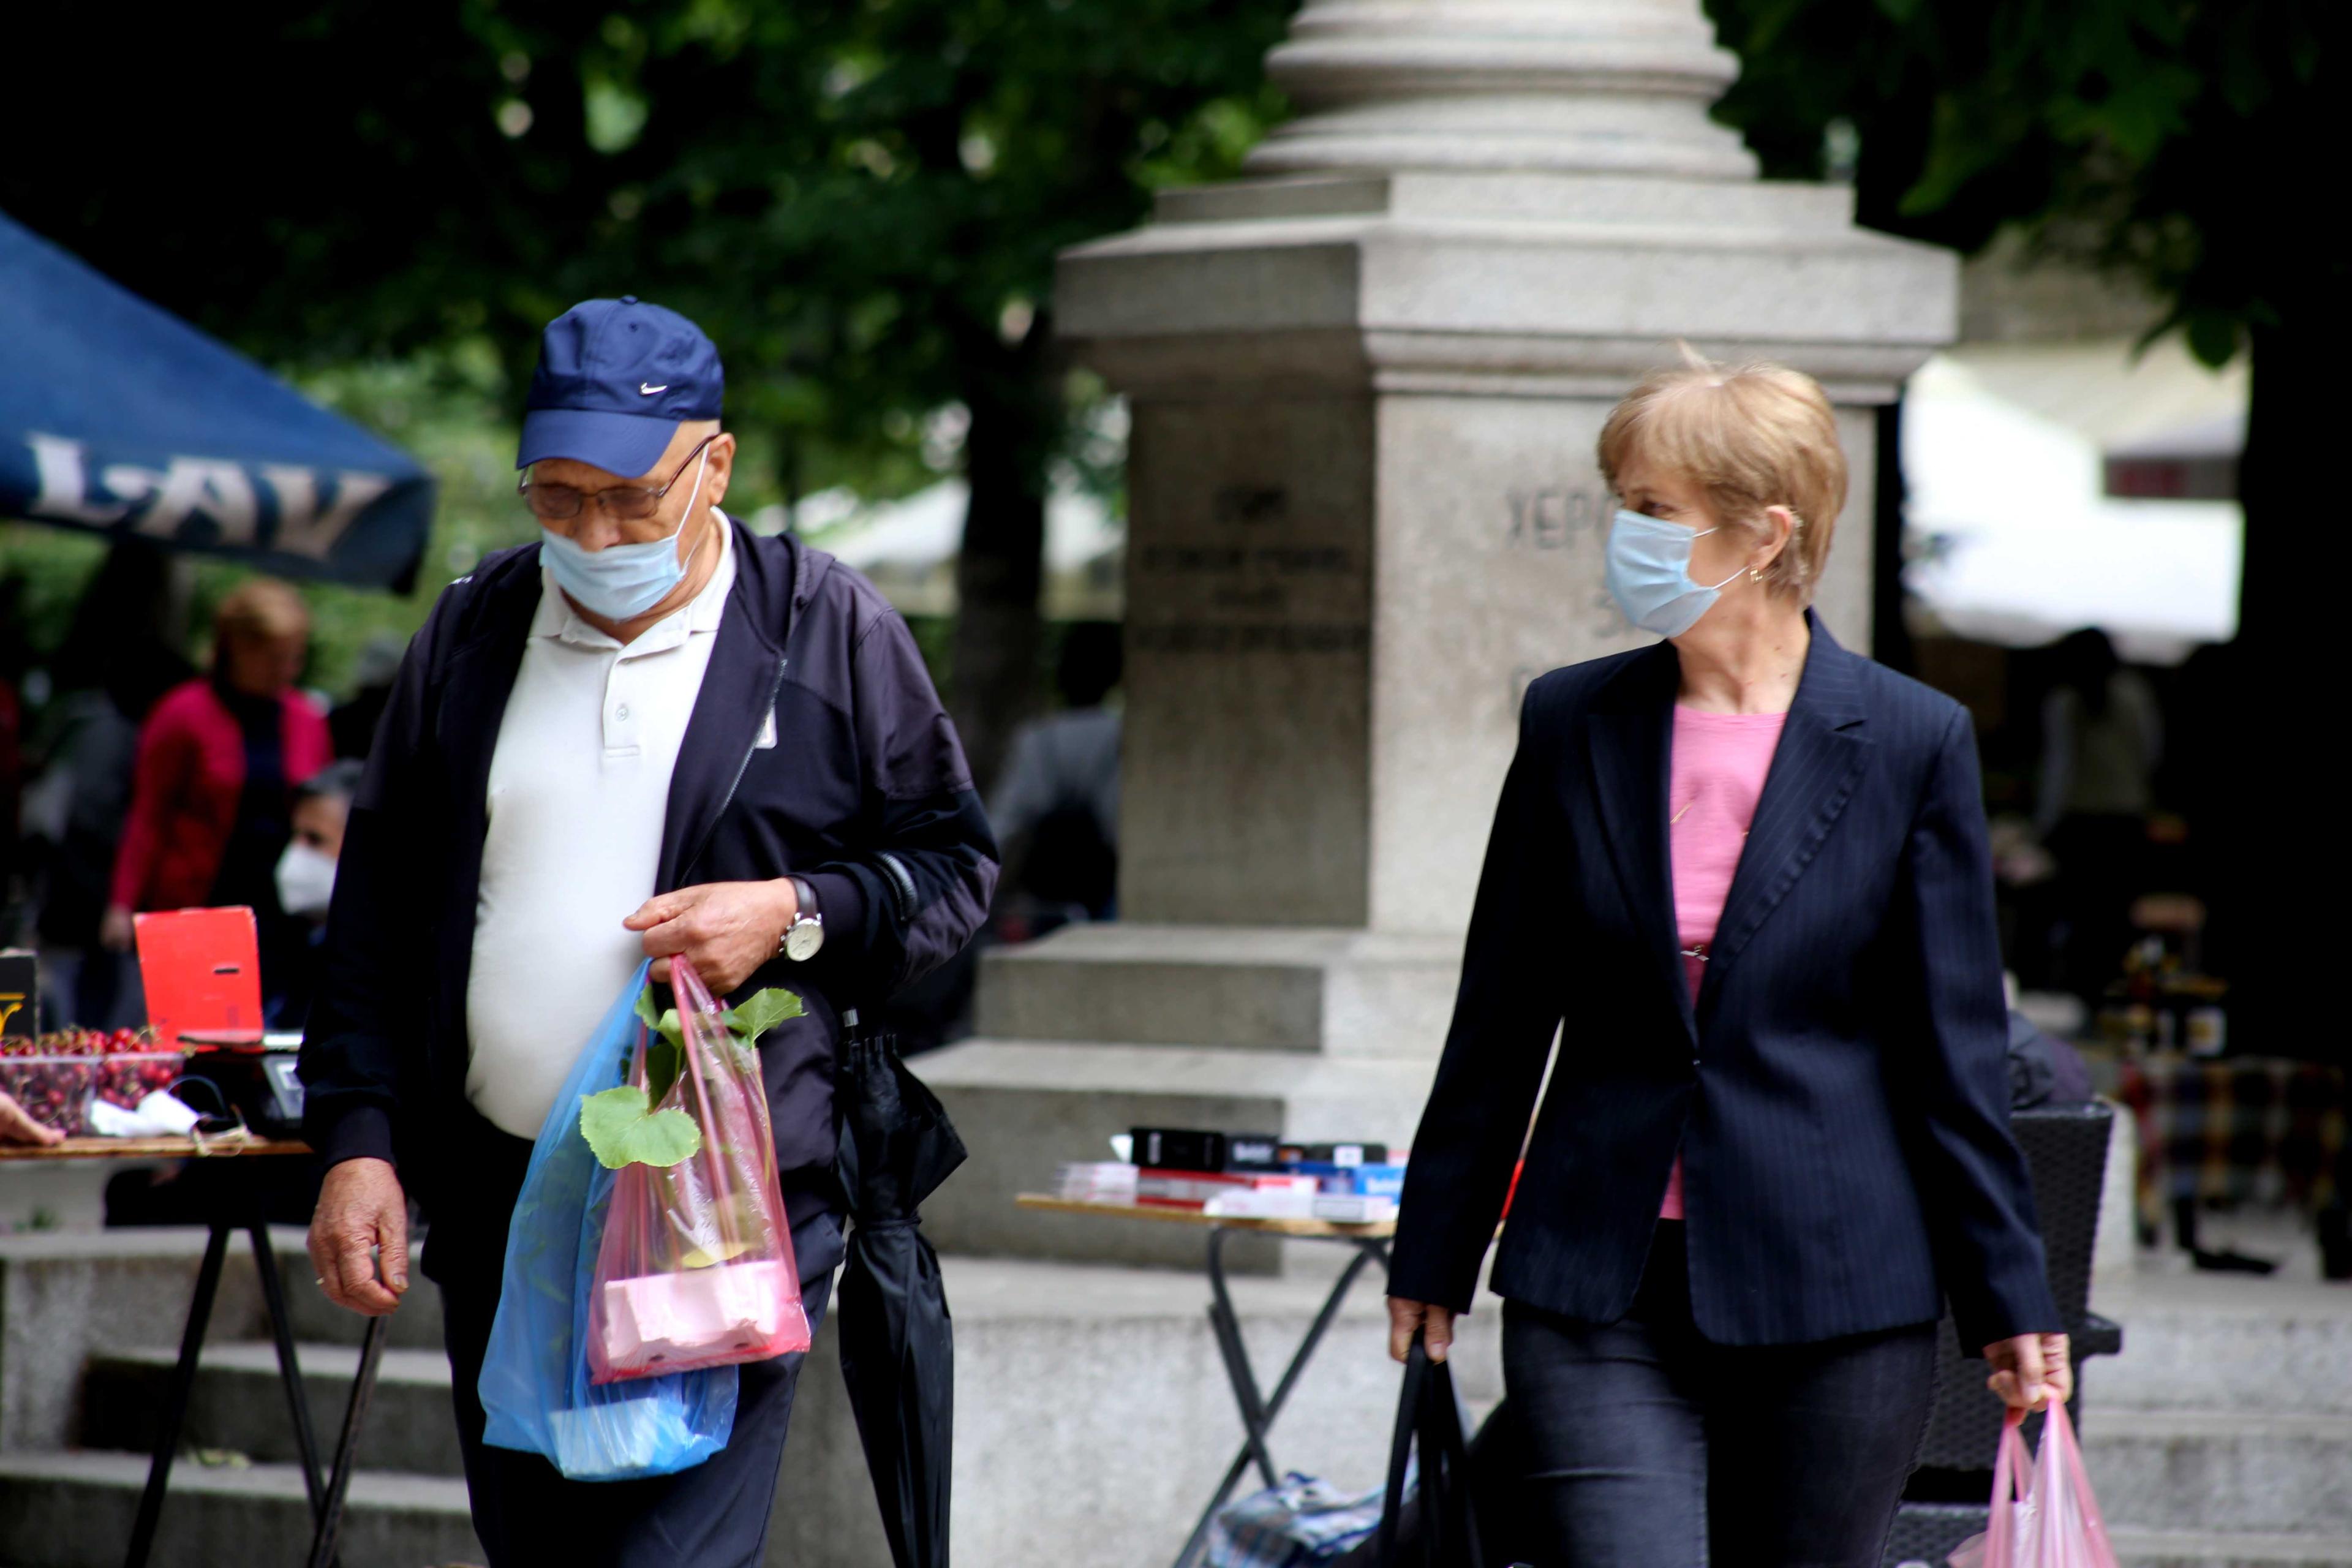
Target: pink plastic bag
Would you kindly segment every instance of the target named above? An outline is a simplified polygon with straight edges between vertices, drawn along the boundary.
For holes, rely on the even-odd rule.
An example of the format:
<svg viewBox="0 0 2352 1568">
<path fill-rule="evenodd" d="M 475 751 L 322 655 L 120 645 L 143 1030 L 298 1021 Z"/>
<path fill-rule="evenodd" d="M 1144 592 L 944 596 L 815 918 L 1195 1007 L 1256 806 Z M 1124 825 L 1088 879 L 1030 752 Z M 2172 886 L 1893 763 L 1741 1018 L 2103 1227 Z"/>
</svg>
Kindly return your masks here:
<svg viewBox="0 0 2352 1568">
<path fill-rule="evenodd" d="M 700 1148 L 674 1165 L 625 1164 L 614 1178 L 589 1301 L 586 1342 L 593 1384 L 760 1360 L 808 1348 L 812 1338 L 801 1298 L 792 1239 L 779 1189 L 766 1099 L 756 1052 L 738 1042 L 689 963 L 671 962 L 683 1058 L 676 1079 L 654 1110 L 681 1110 L 699 1129 Z M 649 1035 L 642 1034 L 628 1081 L 646 1089 Z"/>
<path fill-rule="evenodd" d="M 2022 1414 L 2012 1411 L 2004 1425 L 1996 1463 L 1988 1531 L 1963 1543 L 1947 1558 L 1952 1568 L 2118 1568 L 2064 1405 L 2053 1403 L 2049 1406 L 2039 1458 L 2028 1453 L 2021 1431 Z"/>
</svg>

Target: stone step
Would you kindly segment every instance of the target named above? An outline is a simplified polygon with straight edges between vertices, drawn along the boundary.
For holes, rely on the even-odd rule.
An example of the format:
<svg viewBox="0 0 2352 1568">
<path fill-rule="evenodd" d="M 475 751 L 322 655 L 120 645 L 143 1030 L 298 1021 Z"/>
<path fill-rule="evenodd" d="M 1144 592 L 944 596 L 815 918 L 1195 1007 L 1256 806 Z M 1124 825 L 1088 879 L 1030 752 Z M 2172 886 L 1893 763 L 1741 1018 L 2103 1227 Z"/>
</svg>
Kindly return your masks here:
<svg viewBox="0 0 2352 1568">
<path fill-rule="evenodd" d="M 1435 1066 L 1431 1058 L 1342 1058 L 1318 1054 L 1181 1047 L 1055 1043 L 981 1037 L 916 1058 L 913 1068 L 941 1098 L 971 1152 L 968 1163 L 923 1208 L 925 1226 L 941 1250 L 972 1255 L 1171 1266 L 1195 1266 L 1203 1242 L 1188 1227 L 1021 1211 L 1012 1205 L 1016 1193 L 1049 1190 L 1058 1162 L 1110 1159 L 1108 1137 L 1137 1125 L 1195 1126 L 1265 1131 L 1301 1139 L 1370 1138 L 1404 1145 L 1413 1134 Z M 1265 1268 L 1273 1254 L 1255 1245 L 1236 1247 L 1228 1255 L 1236 1268 Z"/>
<path fill-rule="evenodd" d="M 124 1557 L 148 1463 L 142 1455 L 102 1451 L 0 1454 L 0 1540 L 14 1568 L 113 1568 Z M 151 1563 L 153 1568 L 221 1568 L 227 1564 L 302 1562 L 307 1550 L 311 1519 L 299 1473 L 291 1464 L 210 1468 L 184 1461 L 174 1468 Z M 424 1568 L 486 1561 L 473 1536 L 463 1481 L 442 1477 L 363 1471 L 352 1479 L 340 1552 L 343 1568 Z"/>
<path fill-rule="evenodd" d="M 2279 1411 L 2352 1415 L 2352 1286 L 2302 1279 L 2142 1272 L 2119 1286 L 2101 1285 L 2097 1310 L 2126 1326 L 2126 1348 L 2120 1357 L 2094 1363 L 2087 1384 L 2095 1408 Z"/>
<path fill-rule="evenodd" d="M 1051 1562 L 1086 1567 L 1171 1562 L 1242 1436 L 1205 1312 L 1209 1290 L 1199 1273 L 949 1257 L 941 1261 L 956 1331 L 957 1405 L 952 1486 L 954 1559 L 961 1568 L 1026 1568 L 1048 1542 Z M 775 1568 L 888 1568 L 871 1488 L 841 1380 L 833 1320 L 826 1320 L 800 1384 L 767 1562 Z M 1361 1279 L 1270 1436 L 1275 1462 L 1358 1489 L 1377 1486 L 1384 1473 L 1400 1373 L 1385 1355 L 1386 1316 L 1378 1279 Z M 1325 1297 L 1340 1249 L 1318 1247 L 1300 1255 L 1283 1278 L 1234 1279 L 1234 1290 L 1257 1376 L 1268 1389 Z M 1500 1394 L 1498 1315 L 1488 1302 L 1468 1319 L 1454 1358 L 1457 1385 L 1475 1412 Z"/>
<path fill-rule="evenodd" d="M 2195 1531 L 2143 1531 L 2115 1527 L 2109 1536 L 2123 1568 L 2352 1568 L 2352 1536 L 2231 1535 Z"/>
<path fill-rule="evenodd" d="M 256 1460 L 293 1463 L 297 1452 L 274 1348 L 267 1342 L 207 1345 L 190 1399 L 184 1440 L 188 1447 L 236 1452 Z M 449 1363 L 439 1350 L 394 1349 L 384 1354 L 358 1458 L 362 1468 L 443 1477 L 463 1474 L 452 1409 Z M 178 1353 L 174 1348 L 100 1352 L 91 1357 L 86 1377 L 80 1441 L 85 1447 L 145 1452 L 152 1446 L 158 1415 Z M 297 1346 L 321 1464 L 331 1462 L 358 1361 L 356 1347 L 309 1343 Z"/>
<path fill-rule="evenodd" d="M 1433 1059 L 1443 1043 L 1459 971 L 1459 939 L 1319 928 L 1224 928 L 1108 922 L 1069 925 L 1035 942 L 991 950 L 982 957 L 976 1032 L 990 1038 L 1151 1045 L 1204 1045 L 1237 1049 Z"/>
<path fill-rule="evenodd" d="M 2105 1517 L 2118 1528 L 2352 1537 L 2352 1416 L 2291 1412 L 2133 1410 L 2102 1416 L 2094 1394 L 2085 1416 L 2083 1446 Z"/>
</svg>

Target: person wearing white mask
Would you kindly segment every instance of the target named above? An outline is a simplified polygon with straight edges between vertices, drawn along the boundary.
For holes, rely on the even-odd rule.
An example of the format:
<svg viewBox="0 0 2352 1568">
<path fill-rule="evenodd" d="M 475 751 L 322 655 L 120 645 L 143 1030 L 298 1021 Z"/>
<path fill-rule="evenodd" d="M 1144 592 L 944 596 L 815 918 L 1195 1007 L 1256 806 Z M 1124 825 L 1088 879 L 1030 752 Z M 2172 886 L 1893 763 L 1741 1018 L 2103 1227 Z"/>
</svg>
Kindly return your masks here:
<svg viewBox="0 0 2352 1568">
<path fill-rule="evenodd" d="M 1525 1152 L 1488 1285 L 1501 1298 L 1505 1384 L 1528 1447 L 1528 1497 L 1548 1537 L 1530 1556 L 1632 1568 L 1864 1568 L 1877 1563 L 1933 1395 L 1937 1321 L 1948 1303 L 1964 1346 L 1989 1362 L 1992 1389 L 2018 1412 L 2069 1397 L 2068 1342 L 2048 1284 L 2027 1170 L 2010 1131 L 2006 1016 L 1972 721 L 1958 702 L 1839 647 L 1811 607 L 1847 486 L 1835 416 L 1819 384 L 1785 366 L 1698 363 L 1649 376 L 1609 416 L 1599 439 L 1600 473 L 1622 501 L 1607 542 L 1607 585 L 1628 622 L 1664 640 L 1546 674 L 1529 687 L 1471 921 L 1455 1015 L 1412 1152 L 1389 1277 L 1392 1353 L 1405 1359 L 1415 1333 L 1443 1360 Z"/>
<path fill-rule="evenodd" d="M 761 1558 L 802 1355 L 742 1364 L 727 1446 L 677 1474 L 612 1484 L 570 1480 L 539 1455 L 499 1445 L 479 1395 L 479 1374 L 499 1304 L 509 1220 L 541 1131 L 585 1040 L 646 959 L 657 984 L 682 956 L 717 996 L 783 987 L 804 1009 L 760 1040 L 776 1165 L 812 1327 L 825 1312 L 842 1249 L 834 1068 L 844 1012 L 876 1002 L 961 951 L 989 908 L 997 857 L 962 752 L 907 626 L 869 582 L 803 541 L 757 535 L 721 510 L 735 476 L 736 440 L 721 425 L 724 376 L 715 344 L 679 313 L 625 296 L 578 304 L 546 326 L 520 427 L 519 502 L 539 523 L 534 542 L 488 556 L 443 593 L 401 662 L 354 795 L 334 873 L 321 984 L 305 1029 L 305 1135 L 327 1165 L 309 1246 L 320 1286 L 336 1303 L 370 1315 L 394 1311 L 408 1286 L 407 1200 L 415 1195 L 432 1223 L 420 1265 L 436 1282 L 475 1529 L 491 1568 L 751 1568 Z M 304 854 L 286 868 L 306 902 L 319 893 L 320 860 Z"/>
<path fill-rule="evenodd" d="M 278 864 L 275 877 L 283 910 L 322 929 L 327 919 L 352 797 L 356 792 L 364 768 L 358 761 L 345 760 L 329 765 L 297 788 L 291 815 L 289 841 Z"/>
</svg>

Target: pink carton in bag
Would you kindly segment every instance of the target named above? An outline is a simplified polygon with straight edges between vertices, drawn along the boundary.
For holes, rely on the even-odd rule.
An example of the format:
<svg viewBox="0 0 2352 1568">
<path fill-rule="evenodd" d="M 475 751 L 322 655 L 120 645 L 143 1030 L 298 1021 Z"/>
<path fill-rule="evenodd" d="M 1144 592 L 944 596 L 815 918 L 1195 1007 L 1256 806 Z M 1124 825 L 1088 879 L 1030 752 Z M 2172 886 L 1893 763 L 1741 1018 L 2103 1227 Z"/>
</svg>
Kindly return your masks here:
<svg viewBox="0 0 2352 1568">
<path fill-rule="evenodd" d="M 2053 1402 L 2049 1407 L 2039 1458 L 2028 1453 L 2021 1431 L 2022 1413 L 2012 1411 L 2005 1422 L 1997 1458 L 1988 1531 L 1963 1543 L 1947 1558 L 1952 1568 L 2118 1568 L 2064 1405 Z"/>
<path fill-rule="evenodd" d="M 677 1071 L 652 1110 L 683 1112 L 699 1132 L 699 1146 L 674 1164 L 625 1163 L 616 1173 L 593 1281 L 587 1350 L 593 1384 L 751 1361 L 807 1349 L 811 1342 L 789 1229 L 780 1194 L 766 1100 L 756 1051 L 737 1039 L 690 964 L 672 960 L 672 983 L 677 1003 Z M 629 1081 L 650 1093 L 647 1063 L 663 1041 L 650 1030 L 642 1038 Z"/>
</svg>

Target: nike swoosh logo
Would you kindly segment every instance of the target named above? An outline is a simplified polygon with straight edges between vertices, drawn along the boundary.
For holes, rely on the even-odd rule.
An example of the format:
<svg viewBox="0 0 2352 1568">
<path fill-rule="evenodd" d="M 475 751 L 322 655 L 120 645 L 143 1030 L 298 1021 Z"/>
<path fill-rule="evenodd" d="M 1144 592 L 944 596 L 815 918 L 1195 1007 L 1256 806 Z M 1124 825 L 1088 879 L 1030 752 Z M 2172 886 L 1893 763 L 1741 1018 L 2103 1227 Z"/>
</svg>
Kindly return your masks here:
<svg viewBox="0 0 2352 1568">
<path fill-rule="evenodd" d="M 641 383 L 640 392 L 642 395 L 653 395 L 667 389 L 667 384 L 656 386 Z"/>
</svg>

